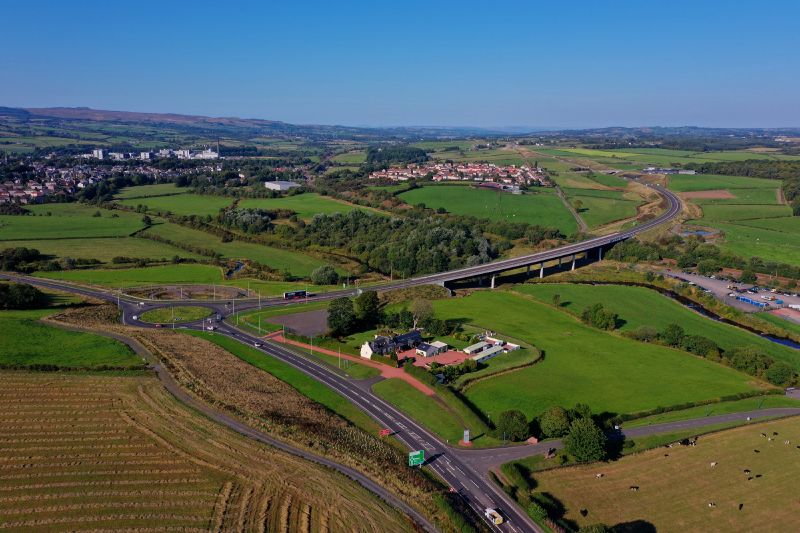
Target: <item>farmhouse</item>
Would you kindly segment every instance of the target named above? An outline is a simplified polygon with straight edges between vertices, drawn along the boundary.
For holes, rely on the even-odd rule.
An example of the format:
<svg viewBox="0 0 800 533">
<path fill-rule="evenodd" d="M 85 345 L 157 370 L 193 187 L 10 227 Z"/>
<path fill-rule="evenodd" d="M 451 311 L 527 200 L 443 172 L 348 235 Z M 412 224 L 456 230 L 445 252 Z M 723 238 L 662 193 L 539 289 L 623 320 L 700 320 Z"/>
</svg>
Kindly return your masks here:
<svg viewBox="0 0 800 533">
<path fill-rule="evenodd" d="M 422 342 L 422 338 L 419 330 L 413 330 L 406 333 L 392 337 L 378 335 L 371 341 L 365 342 L 362 346 L 360 352 L 361 358 L 371 359 L 372 355 L 377 355 L 384 356 L 397 351 L 409 349 L 419 346 Z"/>
<path fill-rule="evenodd" d="M 287 191 L 293 188 L 301 187 L 296 183 L 288 181 L 279 181 L 268 181 L 263 183 L 266 189 L 277 191 Z"/>
<path fill-rule="evenodd" d="M 432 357 L 440 354 L 446 352 L 448 348 L 447 344 L 440 341 L 434 341 L 430 343 L 421 342 L 416 348 L 416 355 L 423 357 Z"/>
<path fill-rule="evenodd" d="M 481 352 L 489 347 L 489 343 L 485 342 L 486 341 L 482 341 L 469 346 L 463 349 L 463 352 L 468 355 L 474 355 Z"/>
<path fill-rule="evenodd" d="M 499 345 L 489 345 L 490 347 L 479 352 L 471 357 L 471 359 L 479 363 L 484 362 L 492 358 L 505 353 L 503 346 Z"/>
</svg>

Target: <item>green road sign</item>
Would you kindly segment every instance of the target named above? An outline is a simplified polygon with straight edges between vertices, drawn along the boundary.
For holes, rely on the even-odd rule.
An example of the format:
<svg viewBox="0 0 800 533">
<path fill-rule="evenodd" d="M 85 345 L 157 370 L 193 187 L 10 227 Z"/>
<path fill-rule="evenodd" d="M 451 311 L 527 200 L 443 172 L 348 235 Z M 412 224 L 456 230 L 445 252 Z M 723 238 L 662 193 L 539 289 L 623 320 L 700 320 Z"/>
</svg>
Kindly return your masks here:
<svg viewBox="0 0 800 533">
<path fill-rule="evenodd" d="M 424 464 L 425 460 L 425 453 L 423 449 L 418 451 L 413 451 L 408 454 L 408 466 L 416 466 Z"/>
</svg>

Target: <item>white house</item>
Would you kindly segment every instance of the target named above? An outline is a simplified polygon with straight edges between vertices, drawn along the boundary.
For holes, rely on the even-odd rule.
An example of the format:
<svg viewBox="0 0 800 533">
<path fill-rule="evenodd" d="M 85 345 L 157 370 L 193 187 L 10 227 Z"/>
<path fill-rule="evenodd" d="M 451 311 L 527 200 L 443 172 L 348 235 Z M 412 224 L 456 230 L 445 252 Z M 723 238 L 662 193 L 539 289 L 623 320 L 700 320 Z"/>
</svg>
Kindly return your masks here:
<svg viewBox="0 0 800 533">
<path fill-rule="evenodd" d="M 265 188 L 270 190 L 281 191 L 287 191 L 293 188 L 301 187 L 296 183 L 288 181 L 268 181 L 264 183 Z"/>
</svg>

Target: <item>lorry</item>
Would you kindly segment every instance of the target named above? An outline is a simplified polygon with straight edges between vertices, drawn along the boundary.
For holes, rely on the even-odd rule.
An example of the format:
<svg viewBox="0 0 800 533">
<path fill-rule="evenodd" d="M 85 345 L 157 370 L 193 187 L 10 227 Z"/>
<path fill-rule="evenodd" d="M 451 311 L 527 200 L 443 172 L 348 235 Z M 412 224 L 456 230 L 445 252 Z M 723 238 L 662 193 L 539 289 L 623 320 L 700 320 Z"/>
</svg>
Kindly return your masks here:
<svg viewBox="0 0 800 533">
<path fill-rule="evenodd" d="M 500 525 L 504 522 L 503 518 L 496 509 L 490 508 L 486 508 L 484 513 L 486 518 L 495 525 Z"/>
</svg>

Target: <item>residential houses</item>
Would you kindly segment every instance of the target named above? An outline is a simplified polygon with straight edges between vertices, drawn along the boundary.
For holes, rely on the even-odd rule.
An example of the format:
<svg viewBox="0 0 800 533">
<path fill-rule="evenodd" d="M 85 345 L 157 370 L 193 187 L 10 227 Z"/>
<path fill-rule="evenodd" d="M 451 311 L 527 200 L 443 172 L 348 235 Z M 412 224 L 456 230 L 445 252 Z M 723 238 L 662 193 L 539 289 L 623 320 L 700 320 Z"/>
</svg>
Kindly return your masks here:
<svg viewBox="0 0 800 533">
<path fill-rule="evenodd" d="M 404 167 L 393 167 L 371 173 L 370 179 L 389 181 L 406 181 L 414 179 L 422 179 L 430 177 L 434 181 L 466 181 L 504 184 L 510 186 L 532 185 L 539 186 L 548 186 L 552 185 L 542 168 L 535 167 L 510 165 L 506 166 L 489 163 L 440 163 L 410 164 Z"/>
</svg>

